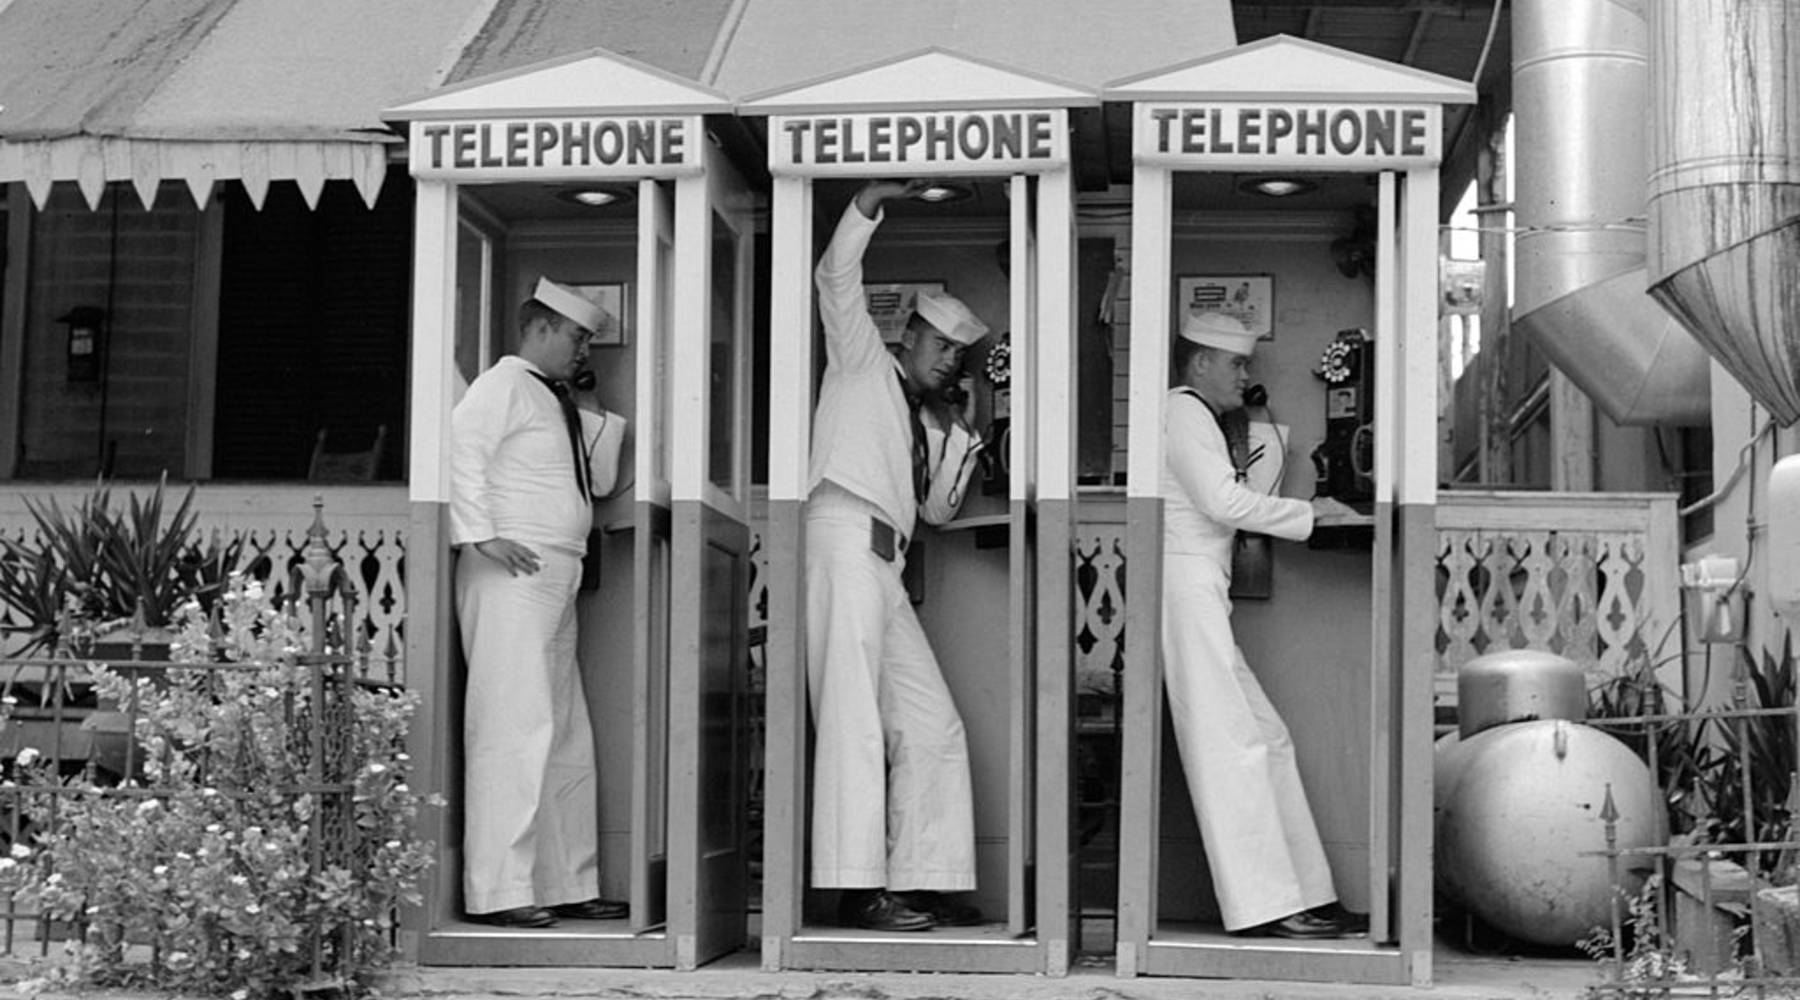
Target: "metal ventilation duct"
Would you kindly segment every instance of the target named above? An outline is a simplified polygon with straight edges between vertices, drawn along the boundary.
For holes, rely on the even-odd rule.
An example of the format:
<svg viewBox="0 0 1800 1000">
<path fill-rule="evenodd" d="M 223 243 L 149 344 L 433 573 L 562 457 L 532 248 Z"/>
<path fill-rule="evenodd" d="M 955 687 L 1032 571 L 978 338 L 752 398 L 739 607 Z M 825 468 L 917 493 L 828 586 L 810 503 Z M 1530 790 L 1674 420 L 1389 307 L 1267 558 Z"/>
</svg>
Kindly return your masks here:
<svg viewBox="0 0 1800 1000">
<path fill-rule="evenodd" d="M 1650 293 L 1690 328 L 1721 364 L 1784 426 L 1800 421 L 1800 7 L 1788 0 L 1666 0 L 1653 4 L 1654 147 L 1650 185 Z"/>
<path fill-rule="evenodd" d="M 1639 222 L 1645 213 L 1649 35 L 1642 0 L 1518 0 L 1513 12 L 1516 179 L 1515 214 L 1521 231 L 1516 241 L 1514 326 L 1531 336 L 1541 351 L 1618 424 L 1704 424 L 1710 419 L 1709 364 L 1702 346 L 1646 294 L 1646 235 Z"/>
</svg>

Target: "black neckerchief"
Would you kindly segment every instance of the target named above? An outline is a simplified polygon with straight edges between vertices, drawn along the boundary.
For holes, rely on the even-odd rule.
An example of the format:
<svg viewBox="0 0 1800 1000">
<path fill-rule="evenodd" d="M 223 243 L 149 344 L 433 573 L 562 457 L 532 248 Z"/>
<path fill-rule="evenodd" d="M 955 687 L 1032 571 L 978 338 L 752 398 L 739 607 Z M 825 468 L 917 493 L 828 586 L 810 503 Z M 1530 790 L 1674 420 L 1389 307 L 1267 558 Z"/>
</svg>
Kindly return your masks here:
<svg viewBox="0 0 1800 1000">
<path fill-rule="evenodd" d="M 929 485 L 929 447 L 921 415 L 923 396 L 910 391 L 903 372 L 895 371 L 908 406 L 912 438 L 911 451 L 912 477 L 916 503 L 923 504 Z"/>
<path fill-rule="evenodd" d="M 581 442 L 580 418 L 567 384 L 560 380 L 552 379 L 536 371 L 530 371 L 531 375 L 548 389 L 556 398 L 563 416 L 570 446 L 576 487 L 585 502 L 592 502 L 592 493 L 587 474 L 587 461 Z"/>
<path fill-rule="evenodd" d="M 1228 458 L 1233 468 L 1235 480 L 1240 483 L 1247 483 L 1248 421 L 1231 419 L 1217 409 L 1196 390 L 1188 386 L 1180 386 L 1177 390 L 1191 396 L 1202 404 L 1213 417 L 1227 444 Z"/>
</svg>

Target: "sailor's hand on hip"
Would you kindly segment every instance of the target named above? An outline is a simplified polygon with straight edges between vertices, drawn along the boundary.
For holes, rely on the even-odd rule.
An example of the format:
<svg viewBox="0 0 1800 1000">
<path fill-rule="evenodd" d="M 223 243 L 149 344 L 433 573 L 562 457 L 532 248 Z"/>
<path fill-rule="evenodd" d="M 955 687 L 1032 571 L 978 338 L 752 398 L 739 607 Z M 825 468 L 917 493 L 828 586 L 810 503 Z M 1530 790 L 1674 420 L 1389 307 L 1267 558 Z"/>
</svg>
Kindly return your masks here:
<svg viewBox="0 0 1800 1000">
<path fill-rule="evenodd" d="M 505 568 L 512 576 L 536 574 L 540 567 L 539 557 L 533 550 L 523 544 L 507 539 L 497 537 L 473 544 L 475 550 Z"/>
</svg>

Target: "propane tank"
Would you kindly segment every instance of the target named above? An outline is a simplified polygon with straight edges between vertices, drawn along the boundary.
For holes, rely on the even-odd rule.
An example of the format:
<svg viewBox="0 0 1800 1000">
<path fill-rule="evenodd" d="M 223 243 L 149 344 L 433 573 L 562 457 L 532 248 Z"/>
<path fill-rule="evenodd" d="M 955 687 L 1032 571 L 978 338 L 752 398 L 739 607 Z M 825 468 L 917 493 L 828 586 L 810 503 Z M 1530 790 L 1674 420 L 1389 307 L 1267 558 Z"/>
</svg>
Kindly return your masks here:
<svg viewBox="0 0 1800 1000">
<path fill-rule="evenodd" d="M 1624 743 L 1599 730 L 1568 720 L 1545 720 L 1497 726 L 1460 743 L 1460 776 L 1437 814 L 1436 881 L 1449 898 L 1507 934 L 1528 942 L 1567 947 L 1610 922 L 1613 887 L 1608 859 L 1605 815 L 1609 795 L 1616 818 L 1616 848 L 1627 849 L 1656 845 L 1666 839 L 1666 819 L 1647 767 Z M 1643 880 L 1632 855 L 1624 855 L 1617 862 L 1622 891 L 1635 895 Z"/>
<path fill-rule="evenodd" d="M 1769 554 L 1768 587 L 1771 607 L 1792 625 L 1800 623 L 1800 455 L 1789 455 L 1777 462 L 1772 469 L 1768 486 L 1768 538 Z"/>
<path fill-rule="evenodd" d="M 1467 661 L 1457 672 L 1459 731 L 1464 740 L 1487 729 L 1504 723 L 1544 719 L 1584 720 L 1587 706 L 1584 676 L 1579 666 L 1566 658 L 1544 650 L 1520 649 L 1489 653 Z"/>
</svg>

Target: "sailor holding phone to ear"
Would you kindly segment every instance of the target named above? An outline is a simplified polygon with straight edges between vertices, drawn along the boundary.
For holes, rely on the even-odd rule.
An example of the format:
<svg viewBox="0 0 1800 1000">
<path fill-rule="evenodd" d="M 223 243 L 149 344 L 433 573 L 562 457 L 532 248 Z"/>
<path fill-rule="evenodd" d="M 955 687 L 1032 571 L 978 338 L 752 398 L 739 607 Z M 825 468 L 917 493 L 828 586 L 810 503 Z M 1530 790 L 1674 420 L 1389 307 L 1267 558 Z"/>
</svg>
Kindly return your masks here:
<svg viewBox="0 0 1800 1000">
<path fill-rule="evenodd" d="M 505 927 L 545 927 L 564 919 L 616 919 L 626 915 L 625 904 L 598 899 L 596 769 L 590 723 L 577 667 L 575 602 L 596 499 L 612 490 L 625 429 L 625 418 L 599 410 L 590 393 L 571 393 L 568 383 L 583 369 L 590 340 L 607 319 L 601 307 L 567 286 L 543 278 L 519 310 L 519 347 L 476 378 L 452 413 L 450 533 L 460 553 L 455 570 L 456 611 L 466 659 L 464 901 L 469 920 Z"/>
<path fill-rule="evenodd" d="M 1338 906 L 1332 875 L 1303 789 L 1290 734 L 1235 643 L 1230 618 L 1231 547 L 1240 529 L 1298 541 L 1310 536 L 1320 503 L 1266 495 L 1246 486 L 1244 471 L 1233 462 L 1220 419 L 1244 407 L 1257 334 L 1229 315 L 1206 312 L 1187 315 L 1173 354 L 1177 382 L 1165 404 L 1164 518 L 1161 635 L 1165 680 L 1176 739 L 1227 932 L 1295 938 L 1330 938 L 1354 935 L 1359 921 Z"/>
<path fill-rule="evenodd" d="M 807 671 L 817 737 L 813 771 L 812 867 L 814 888 L 840 888 L 840 923 L 869 930 L 910 931 L 980 922 L 979 911 L 944 894 L 976 887 L 972 787 L 963 724 L 900 578 L 917 520 L 942 524 L 961 504 L 982 442 L 970 426 L 973 402 L 956 391 L 964 352 L 989 329 L 957 298 L 942 292 L 921 292 L 897 354 L 890 354 L 864 300 L 862 258 L 889 199 L 911 197 L 924 183 L 882 181 L 859 190 L 814 272 L 828 356 L 814 422 L 806 519 Z"/>
</svg>

